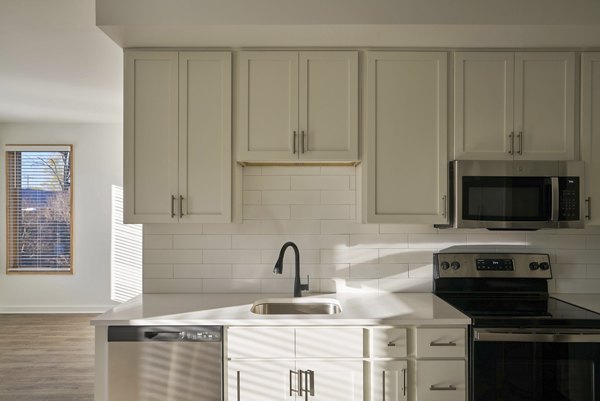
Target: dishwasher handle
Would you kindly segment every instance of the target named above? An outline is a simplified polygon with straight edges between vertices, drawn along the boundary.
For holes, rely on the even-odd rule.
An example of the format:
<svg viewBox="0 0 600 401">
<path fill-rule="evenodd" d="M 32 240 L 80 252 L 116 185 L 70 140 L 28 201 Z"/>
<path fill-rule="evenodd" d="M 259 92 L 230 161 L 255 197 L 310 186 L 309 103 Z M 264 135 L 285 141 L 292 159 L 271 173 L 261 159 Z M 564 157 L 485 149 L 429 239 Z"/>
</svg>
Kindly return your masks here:
<svg viewBox="0 0 600 401">
<path fill-rule="evenodd" d="M 222 342 L 223 334 L 223 326 L 160 326 L 109 326 L 108 331 L 108 342 L 137 342 L 141 341 L 158 342 Z"/>
<path fill-rule="evenodd" d="M 146 331 L 143 336 L 147 339 L 157 341 L 172 341 L 183 340 L 185 337 L 185 332 L 183 331 Z"/>
</svg>

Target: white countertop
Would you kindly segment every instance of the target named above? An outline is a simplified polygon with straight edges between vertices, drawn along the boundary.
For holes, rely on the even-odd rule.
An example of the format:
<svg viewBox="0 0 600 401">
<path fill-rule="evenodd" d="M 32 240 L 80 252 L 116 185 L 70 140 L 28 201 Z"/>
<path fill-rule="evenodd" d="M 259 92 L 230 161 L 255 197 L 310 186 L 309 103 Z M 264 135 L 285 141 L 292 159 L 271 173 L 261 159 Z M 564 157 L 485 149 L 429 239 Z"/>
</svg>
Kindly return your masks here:
<svg viewBox="0 0 600 401">
<path fill-rule="evenodd" d="M 600 294 L 551 294 L 551 296 L 564 301 L 592 311 L 600 314 Z"/>
<path fill-rule="evenodd" d="M 92 324 L 98 326 L 125 325 L 362 325 L 463 325 L 470 324 L 469 318 L 431 293 L 383 293 L 358 292 L 348 293 L 311 295 L 311 297 L 332 298 L 339 301 L 343 312 L 333 315 L 258 315 L 249 311 L 255 300 L 270 298 L 289 298 L 290 294 L 143 294 L 106 312 L 92 320 Z"/>
</svg>

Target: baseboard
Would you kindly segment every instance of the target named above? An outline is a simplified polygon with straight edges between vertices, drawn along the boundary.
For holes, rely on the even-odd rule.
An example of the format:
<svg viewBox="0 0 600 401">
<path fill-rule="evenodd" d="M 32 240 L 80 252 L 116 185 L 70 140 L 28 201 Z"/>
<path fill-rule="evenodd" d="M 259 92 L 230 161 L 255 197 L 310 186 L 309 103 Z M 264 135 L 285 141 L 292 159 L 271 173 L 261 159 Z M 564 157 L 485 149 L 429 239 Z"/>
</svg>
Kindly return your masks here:
<svg viewBox="0 0 600 401">
<path fill-rule="evenodd" d="M 116 303 L 112 305 L 24 305 L 4 306 L 0 306 L 0 313 L 10 314 L 35 313 L 103 313 L 117 305 Z"/>
</svg>

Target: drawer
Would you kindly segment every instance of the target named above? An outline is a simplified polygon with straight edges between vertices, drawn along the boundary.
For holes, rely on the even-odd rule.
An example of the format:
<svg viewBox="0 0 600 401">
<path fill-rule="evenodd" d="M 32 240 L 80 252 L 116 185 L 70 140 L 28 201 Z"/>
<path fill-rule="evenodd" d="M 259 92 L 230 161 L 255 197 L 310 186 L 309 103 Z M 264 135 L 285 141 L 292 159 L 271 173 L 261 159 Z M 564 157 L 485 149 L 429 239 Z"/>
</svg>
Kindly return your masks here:
<svg viewBox="0 0 600 401">
<path fill-rule="evenodd" d="M 465 401 L 466 397 L 466 365 L 465 361 L 437 360 L 428 360 L 424 361 L 417 361 L 417 401 Z"/>
<path fill-rule="evenodd" d="M 363 358 L 363 329 L 342 327 L 338 328 L 325 328 L 311 327 L 309 328 L 296 328 L 296 356 L 299 358 L 317 358 L 340 357 L 348 357 Z"/>
<path fill-rule="evenodd" d="M 371 329 L 370 354 L 369 356 L 373 358 L 390 358 L 407 357 L 407 332 L 406 328 L 399 328 L 391 327 L 389 328 L 375 328 Z"/>
<path fill-rule="evenodd" d="M 228 329 L 227 346 L 227 357 L 230 358 L 295 358 L 294 328 L 253 327 L 233 327 Z"/>
<path fill-rule="evenodd" d="M 463 328 L 417 328 L 417 358 L 464 358 L 466 355 L 466 330 Z"/>
</svg>

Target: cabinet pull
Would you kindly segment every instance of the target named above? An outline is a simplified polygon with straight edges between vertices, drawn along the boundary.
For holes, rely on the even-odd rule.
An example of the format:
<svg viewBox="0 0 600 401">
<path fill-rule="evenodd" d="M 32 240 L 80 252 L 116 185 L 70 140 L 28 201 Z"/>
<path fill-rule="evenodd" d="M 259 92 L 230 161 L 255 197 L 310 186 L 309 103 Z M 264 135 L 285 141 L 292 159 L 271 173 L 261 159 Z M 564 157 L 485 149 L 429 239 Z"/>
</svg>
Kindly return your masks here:
<svg viewBox="0 0 600 401">
<path fill-rule="evenodd" d="M 296 386 L 298 383 L 298 372 L 294 371 L 290 369 L 289 372 L 289 393 L 290 397 L 294 394 L 292 393 L 297 393 L 300 391 L 296 388 L 295 390 L 292 386 L 292 380 L 293 375 L 296 375 Z"/>
<path fill-rule="evenodd" d="M 517 154 L 522 155 L 523 151 L 523 138 L 524 134 L 521 130 L 517 136 L 517 137 L 519 141 L 519 147 L 517 153 Z"/>
<path fill-rule="evenodd" d="M 298 388 L 297 392 L 299 396 L 302 396 L 304 394 L 303 381 L 303 375 L 306 373 L 302 370 L 298 370 L 298 371 L 297 375 L 299 384 L 298 383 Z"/>
<path fill-rule="evenodd" d="M 296 154 L 296 145 L 297 137 L 297 133 L 294 129 L 293 134 L 293 154 Z"/>
<path fill-rule="evenodd" d="M 240 371 L 237 371 L 237 401 L 239 401 L 241 400 L 240 387 Z"/>
<path fill-rule="evenodd" d="M 442 215 L 445 219 L 447 216 L 447 197 L 445 194 L 443 197 L 442 195 L 443 205 L 443 211 Z"/>
<path fill-rule="evenodd" d="M 406 396 L 407 386 L 407 369 L 405 368 L 402 369 L 403 375 L 403 396 Z"/>
<path fill-rule="evenodd" d="M 314 371 L 310 370 L 306 370 L 308 371 L 305 371 L 305 383 L 307 387 L 305 389 L 305 400 L 307 401 L 308 399 L 308 395 L 313 396 L 315 395 L 314 386 Z"/>
<path fill-rule="evenodd" d="M 385 401 L 386 399 L 386 383 L 385 370 L 382 370 L 382 401 Z"/>
<path fill-rule="evenodd" d="M 458 388 L 452 385 L 445 386 L 441 386 L 431 385 L 430 388 L 431 391 L 454 391 Z"/>
<path fill-rule="evenodd" d="M 171 195 L 171 218 L 175 218 L 176 215 L 175 214 L 174 205 L 176 197 L 173 195 Z"/>
<path fill-rule="evenodd" d="M 179 198 L 179 216 L 181 219 L 184 215 L 183 208 L 183 203 L 184 197 L 180 195 Z"/>
<path fill-rule="evenodd" d="M 514 132 L 511 132 L 509 135 L 510 145 L 508 153 L 511 155 L 515 154 L 514 153 Z"/>
<path fill-rule="evenodd" d="M 303 129 L 301 132 L 301 153 L 304 154 L 305 152 L 305 136 L 306 138 L 305 132 Z"/>
<path fill-rule="evenodd" d="M 585 201 L 587 205 L 587 214 L 585 217 L 587 220 L 591 220 L 591 197 L 587 197 L 585 200 Z"/>
<path fill-rule="evenodd" d="M 437 347 L 455 346 L 457 345 L 456 342 L 451 341 L 447 342 L 439 342 L 433 341 L 429 343 L 431 347 Z"/>
</svg>

